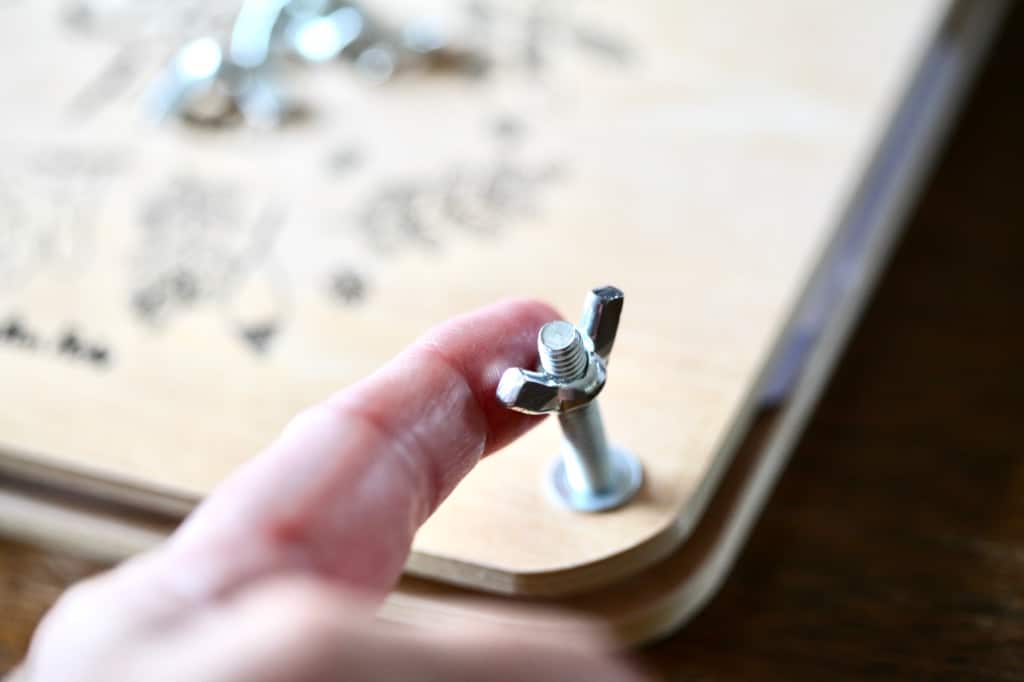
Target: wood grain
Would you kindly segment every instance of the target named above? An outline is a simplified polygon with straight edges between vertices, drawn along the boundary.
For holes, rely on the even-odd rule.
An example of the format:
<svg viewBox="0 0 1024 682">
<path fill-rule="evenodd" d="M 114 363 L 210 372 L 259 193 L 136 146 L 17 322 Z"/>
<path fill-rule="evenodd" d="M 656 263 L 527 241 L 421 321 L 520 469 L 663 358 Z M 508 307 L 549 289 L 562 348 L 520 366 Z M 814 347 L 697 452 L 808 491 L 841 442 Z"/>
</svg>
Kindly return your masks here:
<svg viewBox="0 0 1024 682">
<path fill-rule="evenodd" d="M 1024 511 L 1020 452 L 1021 374 L 1018 351 L 1024 344 L 1019 308 L 1024 292 L 1024 271 L 1020 267 L 1024 213 L 1016 175 L 1024 138 L 1019 122 L 1024 111 L 1019 75 L 1024 67 L 1024 10 L 1014 11 L 998 48 L 904 242 L 752 542 L 721 594 L 688 629 L 643 653 L 643 659 L 674 678 L 791 680 L 917 679 L 1024 680 L 1024 617 L 1017 606 L 1024 574 L 1021 563 Z M 6 612 L 0 623 L 0 670 L 18 659 L 37 618 L 69 580 L 92 571 L 94 565 L 6 542 L 0 545 L 0 600 Z"/>
<path fill-rule="evenodd" d="M 786 11 L 751 3 L 652 2 L 623 12 L 620 3 L 588 3 L 585 20 L 615 27 L 635 49 L 636 62 L 619 72 L 568 58 L 537 89 L 518 77 L 491 83 L 482 101 L 518 110 L 536 130 L 524 158 L 534 164 L 564 160 L 565 172 L 538 210 L 490 240 L 455 236 L 436 252 L 413 249 L 371 258 L 376 278 L 372 300 L 339 312 L 318 294 L 327 256 L 372 251 L 343 227 L 358 210 L 356 199 L 395 175 L 435 178 L 453 163 L 490 164 L 485 144 L 469 133 L 481 117 L 478 86 L 442 80 L 428 91 L 414 82 L 388 90 L 330 87 L 325 72 L 310 77 L 318 111 L 350 111 L 351 117 L 316 116 L 304 127 L 277 133 L 156 130 L 139 120 L 137 99 L 130 98 L 72 127 L 60 94 L 92 77 L 113 51 L 109 42 L 73 36 L 52 21 L 55 3 L 13 5 L 2 10 L 32 17 L 0 23 L 0 41 L 24 52 L 53 44 L 48 60 L 19 63 L 19 79 L 45 81 L 59 59 L 63 87 L 32 90 L 29 97 L 1 91 L 6 127 L 18 131 L 7 155 L 12 168 L 30 167 L 41 145 L 111 149 L 128 170 L 110 180 L 117 199 L 97 207 L 103 247 L 95 250 L 85 278 L 52 271 L 0 296 L 0 315 L 19 309 L 49 338 L 70 319 L 113 344 L 117 362 L 104 372 L 22 348 L 0 347 L 2 468 L 43 478 L 68 472 L 142 500 L 141 489 L 168 505 L 187 506 L 268 441 L 297 410 L 373 370 L 430 324 L 509 294 L 545 297 L 573 317 L 585 287 L 609 281 L 627 291 L 626 312 L 602 406 L 612 438 L 640 454 L 648 481 L 637 501 L 608 515 L 574 515 L 547 502 L 541 480 L 559 445 L 555 423 L 545 425 L 475 470 L 417 536 L 411 568 L 426 575 L 495 591 L 552 592 L 580 586 L 584 573 L 603 561 L 612 580 L 614 561 L 635 570 L 643 563 L 630 553 L 661 540 L 677 545 L 701 508 L 696 494 L 758 404 L 758 380 L 858 188 L 889 123 L 951 3 L 946 0 L 859 3 L 794 1 Z M 279 265 L 292 285 L 287 330 L 265 358 L 241 352 L 217 301 L 149 329 L 123 310 L 133 285 L 125 266 L 138 255 L 140 206 L 176 183 L 175 175 L 236 180 L 242 197 L 279 201 L 291 226 L 253 284 L 237 282 L 239 299 L 273 300 L 255 290 L 272 284 Z M 347 194 L 321 175 L 324 149 L 352 137 L 374 138 L 378 158 Z M 238 219 L 256 224 L 268 206 L 248 205 Z"/>
</svg>

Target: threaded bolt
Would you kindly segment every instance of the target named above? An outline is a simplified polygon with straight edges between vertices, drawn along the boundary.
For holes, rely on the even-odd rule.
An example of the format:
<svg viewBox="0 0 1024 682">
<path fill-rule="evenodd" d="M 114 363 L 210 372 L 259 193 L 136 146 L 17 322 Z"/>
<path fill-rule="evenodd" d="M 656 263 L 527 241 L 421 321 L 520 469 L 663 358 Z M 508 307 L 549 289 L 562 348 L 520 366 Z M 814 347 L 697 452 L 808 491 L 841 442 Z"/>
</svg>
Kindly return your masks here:
<svg viewBox="0 0 1024 682">
<path fill-rule="evenodd" d="M 513 368 L 507 369 L 497 389 L 498 398 L 506 407 L 530 414 L 557 413 L 562 430 L 563 442 L 562 453 L 552 467 L 549 478 L 550 488 L 557 500 L 574 510 L 591 512 L 612 509 L 625 503 L 636 494 L 644 481 L 641 462 L 631 453 L 608 443 L 596 397 L 604 385 L 606 364 L 613 344 L 622 306 L 623 292 L 613 287 L 598 287 L 588 294 L 581 326 L 583 331 L 566 321 L 551 321 L 541 328 L 537 341 L 542 372 Z"/>
<path fill-rule="evenodd" d="M 568 322 L 559 320 L 547 323 L 541 329 L 538 335 L 538 350 L 542 367 L 549 374 L 558 380 L 568 382 L 581 378 L 586 372 L 588 361 L 588 355 L 581 336 L 576 327 Z"/>
<path fill-rule="evenodd" d="M 640 483 L 642 475 L 637 461 L 628 453 L 611 448 L 606 439 L 604 427 L 596 399 L 576 409 L 559 413 L 559 420 L 563 434 L 563 453 L 556 464 L 552 476 L 553 486 L 558 497 L 577 509 L 592 511 L 615 507 L 631 497 Z M 590 354 L 577 327 L 568 322 L 559 320 L 546 323 L 538 334 L 538 348 L 541 366 L 545 372 L 558 381 L 567 383 L 583 378 L 588 370 Z"/>
</svg>

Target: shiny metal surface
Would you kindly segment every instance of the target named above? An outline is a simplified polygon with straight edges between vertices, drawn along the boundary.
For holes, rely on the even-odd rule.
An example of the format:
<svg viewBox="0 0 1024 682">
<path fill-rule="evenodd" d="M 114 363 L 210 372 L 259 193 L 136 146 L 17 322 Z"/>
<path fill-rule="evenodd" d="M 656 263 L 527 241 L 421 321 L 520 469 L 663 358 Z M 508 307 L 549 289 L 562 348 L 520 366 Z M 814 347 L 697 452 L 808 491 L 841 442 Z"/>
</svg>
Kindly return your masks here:
<svg viewBox="0 0 1024 682">
<path fill-rule="evenodd" d="M 615 287 L 606 286 L 593 289 L 588 293 L 580 325 L 581 331 L 593 340 L 594 349 L 606 364 L 614 343 L 624 301 L 623 292 Z"/>
<path fill-rule="evenodd" d="M 434 56 L 451 53 L 450 41 L 441 23 L 430 17 L 414 17 L 400 26 L 390 26 L 376 18 L 358 3 L 335 0 L 244 0 L 233 24 L 226 47 L 210 36 L 196 38 L 183 45 L 151 86 L 147 103 L 151 114 L 159 121 L 175 115 L 191 123 L 218 125 L 241 121 L 256 127 L 278 127 L 296 108 L 277 82 L 290 64 L 314 65 L 345 58 L 368 84 L 379 84 L 390 80 L 403 68 L 426 65 Z"/>
<path fill-rule="evenodd" d="M 509 409 L 532 414 L 557 413 L 563 434 L 562 454 L 551 470 L 549 488 L 560 502 L 578 511 L 601 511 L 622 505 L 634 495 L 643 483 L 642 467 L 638 459 L 626 450 L 609 445 L 596 399 L 606 381 L 606 363 L 614 342 L 624 300 L 623 293 L 615 287 L 598 287 L 588 293 L 579 329 L 562 320 L 546 323 L 538 333 L 538 350 L 541 368 L 537 371 L 511 367 L 504 373 L 497 389 L 497 398 Z"/>
</svg>

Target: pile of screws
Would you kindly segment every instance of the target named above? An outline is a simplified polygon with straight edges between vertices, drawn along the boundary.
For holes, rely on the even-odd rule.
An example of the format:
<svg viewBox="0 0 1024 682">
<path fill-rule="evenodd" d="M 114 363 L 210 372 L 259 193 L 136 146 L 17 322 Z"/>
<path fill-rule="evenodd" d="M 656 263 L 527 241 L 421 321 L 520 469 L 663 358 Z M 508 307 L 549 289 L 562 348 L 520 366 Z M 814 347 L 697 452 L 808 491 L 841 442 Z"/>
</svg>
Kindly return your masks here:
<svg viewBox="0 0 1024 682">
<path fill-rule="evenodd" d="M 149 91 L 148 108 L 158 121 L 176 115 L 193 124 L 221 125 L 242 121 L 254 127 L 270 128 L 278 126 L 296 112 L 294 106 L 277 85 L 275 75 L 284 59 L 306 64 L 319 64 L 339 59 L 348 60 L 362 77 L 372 84 L 388 81 L 400 70 L 437 61 L 470 64 L 451 49 L 450 42 L 439 22 L 430 17 L 411 20 L 396 29 L 375 18 L 357 3 L 334 0 L 245 0 L 234 22 L 226 47 L 210 35 L 194 39 L 180 48 Z"/>
</svg>

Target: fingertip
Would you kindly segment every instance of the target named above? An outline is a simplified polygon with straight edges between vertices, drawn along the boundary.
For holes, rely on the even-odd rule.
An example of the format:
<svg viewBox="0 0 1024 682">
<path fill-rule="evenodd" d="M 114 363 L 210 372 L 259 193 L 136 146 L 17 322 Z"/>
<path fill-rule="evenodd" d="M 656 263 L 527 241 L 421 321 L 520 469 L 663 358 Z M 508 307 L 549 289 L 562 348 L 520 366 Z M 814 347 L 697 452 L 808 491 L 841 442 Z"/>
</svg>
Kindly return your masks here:
<svg viewBox="0 0 1024 682">
<path fill-rule="evenodd" d="M 505 307 L 517 314 L 542 324 L 548 321 L 563 318 L 562 314 L 549 303 L 530 297 L 515 296 L 502 299 L 493 304 L 493 307 Z"/>
<path fill-rule="evenodd" d="M 402 569 L 414 531 L 483 455 L 507 444 L 540 420 L 505 408 L 497 400 L 496 387 L 506 368 L 537 366 L 536 336 L 541 326 L 559 315 L 552 307 L 538 301 L 520 298 L 502 301 L 439 325 L 381 369 L 294 420 L 275 443 L 223 484 L 195 513 L 178 536 L 178 548 L 219 549 L 209 560 L 212 579 L 203 579 L 204 590 L 210 594 L 231 583 L 299 564 L 343 582 L 382 592 L 392 584 Z"/>
<path fill-rule="evenodd" d="M 541 418 L 508 410 L 497 400 L 496 391 L 502 374 L 510 367 L 535 368 L 538 363 L 536 339 L 539 330 L 546 322 L 562 318 L 558 311 L 549 304 L 530 298 L 517 297 L 505 299 L 468 314 L 453 319 L 431 330 L 412 349 L 425 347 L 440 355 L 460 371 L 481 409 L 487 425 L 485 455 L 502 448 L 538 423 Z"/>
</svg>

